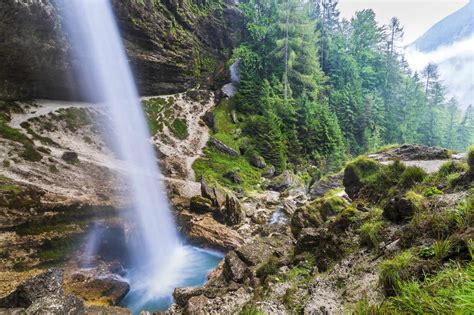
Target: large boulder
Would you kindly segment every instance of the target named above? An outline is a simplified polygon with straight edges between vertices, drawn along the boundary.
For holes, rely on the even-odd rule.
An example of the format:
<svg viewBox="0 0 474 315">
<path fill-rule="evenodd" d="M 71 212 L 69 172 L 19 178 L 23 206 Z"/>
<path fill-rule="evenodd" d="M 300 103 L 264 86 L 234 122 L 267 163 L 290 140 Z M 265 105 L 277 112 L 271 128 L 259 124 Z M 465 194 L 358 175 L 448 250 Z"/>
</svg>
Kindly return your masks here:
<svg viewBox="0 0 474 315">
<path fill-rule="evenodd" d="M 211 137 L 209 142 L 211 146 L 215 148 L 225 154 L 235 157 L 239 156 L 239 152 L 238 152 L 218 139 L 213 137 Z"/>
<path fill-rule="evenodd" d="M 264 158 L 255 153 L 252 153 L 249 160 L 251 165 L 258 168 L 263 169 L 267 166 L 266 162 L 265 162 Z"/>
<path fill-rule="evenodd" d="M 232 226 L 237 225 L 241 223 L 245 217 L 245 213 L 239 201 L 235 196 L 230 193 L 228 193 L 226 197 L 226 202 L 225 207 L 221 208 L 220 214 L 217 219 L 228 225 Z"/>
<path fill-rule="evenodd" d="M 343 187 L 343 183 L 342 182 L 344 177 L 344 173 L 339 173 L 339 174 L 320 179 L 311 185 L 309 189 L 309 193 L 312 199 L 316 199 L 322 196 L 328 192 L 329 191 L 336 188 Z"/>
<path fill-rule="evenodd" d="M 43 273 L 27 280 L 18 286 L 14 292 L 5 297 L 0 299 L 0 307 L 11 308 L 18 307 L 27 308 L 35 301 L 41 298 L 53 295 L 60 295 L 64 294 L 62 286 L 64 270 L 60 269 L 51 269 Z"/>
<path fill-rule="evenodd" d="M 417 194 L 412 192 L 408 192 L 407 194 L 401 196 L 397 196 L 389 200 L 385 207 L 384 206 L 383 216 L 387 219 L 393 222 L 398 223 L 405 222 L 412 218 L 416 211 L 422 210 L 423 204 L 423 196 Z"/>
<path fill-rule="evenodd" d="M 55 295 L 49 295 L 36 300 L 35 300 L 31 306 L 27 308 L 26 313 L 32 315 L 55 314 L 81 315 L 85 313 L 85 304 L 83 300 L 73 295 L 67 295 L 57 294 Z"/>
<path fill-rule="evenodd" d="M 239 233 L 225 225 L 218 222 L 209 214 L 203 216 L 201 215 L 194 215 L 185 211 L 180 213 L 181 226 L 182 225 L 190 241 L 194 244 L 202 246 L 214 248 L 225 251 L 231 250 L 241 246 L 244 242 L 243 238 L 239 234 Z"/>
<path fill-rule="evenodd" d="M 447 149 L 415 144 L 406 144 L 398 147 L 392 148 L 375 154 L 369 155 L 369 157 L 380 161 L 397 160 L 405 161 L 420 160 L 444 160 L 449 158 L 449 152 Z"/>
<path fill-rule="evenodd" d="M 213 206 L 219 208 L 225 205 L 226 200 L 226 196 L 224 192 L 220 189 L 215 186 L 211 186 L 206 180 L 202 179 L 201 182 L 201 193 L 202 197 L 206 198 L 210 200 L 211 200 Z"/>
<path fill-rule="evenodd" d="M 304 185 L 303 184 L 300 178 L 294 174 L 293 174 L 288 171 L 286 171 L 281 174 L 270 181 L 266 186 L 267 189 L 275 191 L 282 192 L 288 189 L 293 188 L 301 187 Z"/>
<path fill-rule="evenodd" d="M 300 254 L 306 252 L 310 253 L 314 258 L 315 264 L 320 271 L 326 271 L 332 262 L 340 258 L 342 254 L 341 242 L 333 232 L 326 228 L 305 228 L 300 233 L 295 249 L 295 254 Z"/>
<path fill-rule="evenodd" d="M 238 256 L 234 251 L 230 251 L 225 257 L 224 270 L 223 269 L 225 279 L 230 282 L 233 281 L 239 283 L 243 281 L 248 275 L 249 271 L 247 266 Z"/>
</svg>

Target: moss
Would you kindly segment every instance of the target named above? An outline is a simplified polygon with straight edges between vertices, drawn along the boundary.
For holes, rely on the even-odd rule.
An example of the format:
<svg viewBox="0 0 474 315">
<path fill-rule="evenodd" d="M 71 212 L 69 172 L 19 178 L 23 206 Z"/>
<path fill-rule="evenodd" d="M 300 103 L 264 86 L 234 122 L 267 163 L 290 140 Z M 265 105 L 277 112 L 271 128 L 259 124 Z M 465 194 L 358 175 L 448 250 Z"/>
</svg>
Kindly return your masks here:
<svg viewBox="0 0 474 315">
<path fill-rule="evenodd" d="M 423 209 L 423 207 L 425 199 L 423 196 L 416 193 L 412 191 L 410 191 L 405 194 L 405 198 L 412 204 L 415 211 L 419 211 Z"/>
<path fill-rule="evenodd" d="M 16 193 L 15 194 L 22 192 L 21 186 L 20 188 L 19 186 L 12 184 L 3 184 L 1 181 L 0 184 L 0 192 Z"/>
<path fill-rule="evenodd" d="M 42 261 L 38 267 L 44 268 L 48 268 L 56 265 L 65 261 L 72 252 L 79 248 L 85 236 L 82 232 L 68 237 L 62 238 L 58 238 L 44 241 L 37 253 L 36 252 L 35 257 Z"/>
</svg>

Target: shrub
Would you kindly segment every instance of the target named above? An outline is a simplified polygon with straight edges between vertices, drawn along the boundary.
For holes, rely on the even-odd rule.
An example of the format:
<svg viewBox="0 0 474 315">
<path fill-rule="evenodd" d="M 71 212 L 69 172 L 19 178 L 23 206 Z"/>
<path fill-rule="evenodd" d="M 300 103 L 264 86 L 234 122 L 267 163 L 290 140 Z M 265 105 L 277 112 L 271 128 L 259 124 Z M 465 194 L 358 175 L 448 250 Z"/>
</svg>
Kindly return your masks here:
<svg viewBox="0 0 474 315">
<path fill-rule="evenodd" d="M 467 171 L 468 167 L 464 164 L 456 161 L 451 160 L 443 164 L 440 168 L 438 172 L 438 176 L 446 177 L 451 174 L 455 173 L 459 173 Z"/>
<path fill-rule="evenodd" d="M 362 225 L 360 229 L 360 235 L 361 241 L 360 239 L 361 245 L 362 245 L 369 246 L 367 247 L 378 249 L 378 246 L 380 242 L 382 226 L 383 226 L 383 222 L 381 221 L 377 221 L 373 222 L 367 222 Z"/>
<path fill-rule="evenodd" d="M 421 183 L 426 178 L 428 174 L 422 168 L 415 166 L 410 166 L 412 167 L 407 167 L 401 175 L 400 181 L 400 185 L 404 188 L 410 188 L 414 185 L 418 183 Z"/>
<path fill-rule="evenodd" d="M 435 242 L 433 246 L 434 256 L 439 260 L 443 260 L 449 253 L 452 244 L 450 240 L 439 240 Z"/>
<path fill-rule="evenodd" d="M 384 261 L 379 268 L 379 283 L 383 288 L 387 296 L 392 296 L 400 292 L 401 284 L 401 280 L 408 280 L 409 275 L 407 271 L 407 267 L 414 261 L 414 257 L 412 253 L 407 251 L 392 259 Z"/>
<path fill-rule="evenodd" d="M 472 176 L 474 173 L 474 145 L 473 145 L 469 147 L 467 157 L 467 162 L 469 167 L 469 171 Z"/>
<path fill-rule="evenodd" d="M 24 147 L 23 152 L 19 155 L 23 158 L 28 161 L 35 162 L 37 162 L 41 160 L 42 159 L 42 155 L 36 150 L 32 144 L 25 144 Z"/>
<path fill-rule="evenodd" d="M 11 166 L 11 162 L 9 160 L 5 159 L 4 161 L 3 159 L 3 165 L 5 168 L 9 168 Z"/>
</svg>

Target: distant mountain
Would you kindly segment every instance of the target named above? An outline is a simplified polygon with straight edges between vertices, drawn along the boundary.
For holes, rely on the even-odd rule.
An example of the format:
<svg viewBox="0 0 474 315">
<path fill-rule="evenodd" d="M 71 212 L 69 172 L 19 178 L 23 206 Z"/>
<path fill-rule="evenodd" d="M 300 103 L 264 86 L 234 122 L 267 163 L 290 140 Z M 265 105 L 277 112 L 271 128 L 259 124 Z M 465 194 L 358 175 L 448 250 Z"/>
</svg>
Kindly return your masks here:
<svg viewBox="0 0 474 315">
<path fill-rule="evenodd" d="M 474 34 L 474 0 L 471 0 L 467 5 L 440 21 L 431 28 L 423 35 L 410 45 L 413 48 L 422 52 L 428 52 L 433 51 L 440 47 L 449 45 L 466 38 Z"/>
</svg>

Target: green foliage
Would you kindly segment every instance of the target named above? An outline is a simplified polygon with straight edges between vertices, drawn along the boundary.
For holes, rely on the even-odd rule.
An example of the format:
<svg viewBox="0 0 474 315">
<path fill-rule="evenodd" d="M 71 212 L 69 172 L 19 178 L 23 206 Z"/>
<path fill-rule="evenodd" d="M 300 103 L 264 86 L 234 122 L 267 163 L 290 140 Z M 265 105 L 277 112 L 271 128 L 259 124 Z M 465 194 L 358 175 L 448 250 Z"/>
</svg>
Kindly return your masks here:
<svg viewBox="0 0 474 315">
<path fill-rule="evenodd" d="M 470 171 L 471 174 L 474 174 L 474 145 L 473 145 L 468 148 L 467 159 L 468 164 Z"/>
<path fill-rule="evenodd" d="M 419 256 L 422 258 L 427 259 L 431 258 L 435 256 L 435 251 L 433 247 L 434 246 L 426 246 L 422 248 L 421 248 L 419 252 Z"/>
<path fill-rule="evenodd" d="M 264 264 L 257 269 L 256 274 L 262 281 L 265 281 L 268 276 L 275 275 L 278 271 L 279 264 L 278 259 L 279 258 L 275 256 L 271 256 L 269 260 Z"/>
<path fill-rule="evenodd" d="M 438 176 L 442 177 L 446 177 L 452 174 L 459 173 L 466 171 L 467 171 L 467 167 L 463 164 L 459 162 L 451 160 L 443 164 L 438 171 Z"/>
<path fill-rule="evenodd" d="M 18 129 L 12 128 L 8 125 L 8 121 L 6 116 L 2 113 L 0 113 L 0 135 L 2 138 L 18 142 L 24 145 L 32 144 L 32 141 Z"/>
<path fill-rule="evenodd" d="M 172 97 L 165 99 L 166 98 L 157 97 L 142 102 L 145 113 L 148 123 L 150 134 L 154 135 L 158 132 L 163 130 L 164 125 L 170 123 L 172 119 L 174 99 Z"/>
</svg>

